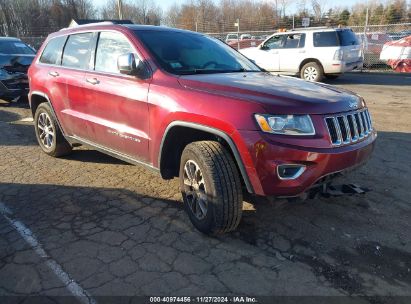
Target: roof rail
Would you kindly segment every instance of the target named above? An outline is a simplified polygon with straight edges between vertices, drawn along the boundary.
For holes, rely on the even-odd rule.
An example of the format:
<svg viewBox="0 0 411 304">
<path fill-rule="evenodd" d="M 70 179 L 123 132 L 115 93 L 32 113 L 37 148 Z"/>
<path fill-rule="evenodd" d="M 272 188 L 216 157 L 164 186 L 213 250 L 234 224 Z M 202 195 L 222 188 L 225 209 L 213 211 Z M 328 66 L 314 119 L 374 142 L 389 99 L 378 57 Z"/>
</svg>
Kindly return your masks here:
<svg viewBox="0 0 411 304">
<path fill-rule="evenodd" d="M 318 27 L 304 27 L 296 28 L 289 30 L 291 31 L 300 30 L 298 31 L 305 30 L 311 30 L 328 29 L 333 29 L 337 27 L 333 26 L 320 26 Z"/>
<path fill-rule="evenodd" d="M 72 19 L 68 27 L 63 28 L 60 30 L 65 30 L 69 28 L 74 28 L 90 26 L 107 25 L 114 25 L 129 24 L 133 24 L 133 22 L 129 20 L 99 20 L 87 19 L 83 19 L 75 20 L 77 19 Z"/>
</svg>

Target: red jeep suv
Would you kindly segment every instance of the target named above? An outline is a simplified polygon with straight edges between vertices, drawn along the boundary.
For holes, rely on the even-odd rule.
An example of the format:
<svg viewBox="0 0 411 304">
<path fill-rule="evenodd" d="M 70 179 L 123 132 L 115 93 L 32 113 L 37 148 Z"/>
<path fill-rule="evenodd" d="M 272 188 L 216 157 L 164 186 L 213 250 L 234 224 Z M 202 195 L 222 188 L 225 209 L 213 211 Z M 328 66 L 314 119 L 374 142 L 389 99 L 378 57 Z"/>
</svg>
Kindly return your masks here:
<svg viewBox="0 0 411 304">
<path fill-rule="evenodd" d="M 35 132 L 40 146 L 45 153 L 57 157 L 65 155 L 78 145 L 85 145 L 130 163 L 139 164 L 158 172 L 165 179 L 179 177 L 185 207 L 194 226 L 206 234 L 216 234 L 234 230 L 239 223 L 242 211 L 242 199 L 244 191 L 257 195 L 283 197 L 300 196 L 341 171 L 360 165 L 370 157 L 377 136 L 364 100 L 359 96 L 345 90 L 319 83 L 311 83 L 289 77 L 272 75 L 263 71 L 251 61 L 219 40 L 199 33 L 163 27 L 113 24 L 107 22 L 65 29 L 50 35 L 42 46 L 29 70 L 30 93 L 29 98 L 35 124 Z"/>
</svg>

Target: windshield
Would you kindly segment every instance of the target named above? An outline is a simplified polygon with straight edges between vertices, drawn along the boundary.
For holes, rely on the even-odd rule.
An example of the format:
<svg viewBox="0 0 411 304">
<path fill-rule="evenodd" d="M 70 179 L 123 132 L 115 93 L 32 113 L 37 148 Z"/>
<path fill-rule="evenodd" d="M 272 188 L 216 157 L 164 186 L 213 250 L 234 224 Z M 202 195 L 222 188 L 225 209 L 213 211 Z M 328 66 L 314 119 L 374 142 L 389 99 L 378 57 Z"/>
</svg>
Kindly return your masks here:
<svg viewBox="0 0 411 304">
<path fill-rule="evenodd" d="M 11 41 L 13 40 L 5 41 L 1 41 L 0 39 L 0 53 L 9 55 L 12 54 L 20 54 L 18 55 L 25 54 L 35 54 L 35 52 L 28 46 L 24 43 L 18 40 Z"/>
<path fill-rule="evenodd" d="M 350 30 L 343 30 L 341 31 L 337 31 L 339 38 L 341 47 L 342 46 L 347 46 L 354 45 L 358 45 L 359 43 L 355 34 Z"/>
<path fill-rule="evenodd" d="M 214 38 L 200 34 L 185 32 L 159 31 L 135 31 L 136 34 L 142 42 L 155 58 L 162 68 L 171 73 L 179 75 L 209 73 L 249 72 L 258 72 L 262 71 L 258 67 L 245 57 L 224 43 Z"/>
</svg>

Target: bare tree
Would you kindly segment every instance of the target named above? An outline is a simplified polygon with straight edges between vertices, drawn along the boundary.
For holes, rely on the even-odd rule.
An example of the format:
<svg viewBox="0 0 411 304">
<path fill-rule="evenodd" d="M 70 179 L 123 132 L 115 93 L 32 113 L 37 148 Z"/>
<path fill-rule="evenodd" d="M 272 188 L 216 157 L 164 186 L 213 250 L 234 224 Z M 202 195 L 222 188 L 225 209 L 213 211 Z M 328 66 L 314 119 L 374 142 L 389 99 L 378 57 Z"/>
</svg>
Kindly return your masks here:
<svg viewBox="0 0 411 304">
<path fill-rule="evenodd" d="M 324 11 L 325 13 L 326 0 L 312 0 L 311 2 L 313 11 L 314 13 L 315 20 L 319 21 L 323 17 Z"/>
</svg>

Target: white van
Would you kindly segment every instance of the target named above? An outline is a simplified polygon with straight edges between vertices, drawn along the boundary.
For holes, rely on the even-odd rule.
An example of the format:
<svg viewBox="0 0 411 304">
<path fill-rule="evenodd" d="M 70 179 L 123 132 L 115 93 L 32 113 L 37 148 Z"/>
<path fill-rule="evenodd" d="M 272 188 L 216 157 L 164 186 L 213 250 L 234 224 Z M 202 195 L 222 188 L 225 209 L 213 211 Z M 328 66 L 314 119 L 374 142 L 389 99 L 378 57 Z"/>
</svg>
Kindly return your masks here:
<svg viewBox="0 0 411 304">
<path fill-rule="evenodd" d="M 242 49 L 239 51 L 252 60 L 262 68 L 270 72 L 277 72 L 290 75 L 298 75 L 302 78 L 309 81 L 321 81 L 324 76 L 328 78 L 335 78 L 345 72 L 362 68 L 363 64 L 363 58 L 360 45 L 355 35 L 350 28 L 325 28 L 309 28 L 278 33 L 276 33 L 268 38 L 257 47 Z"/>
</svg>

